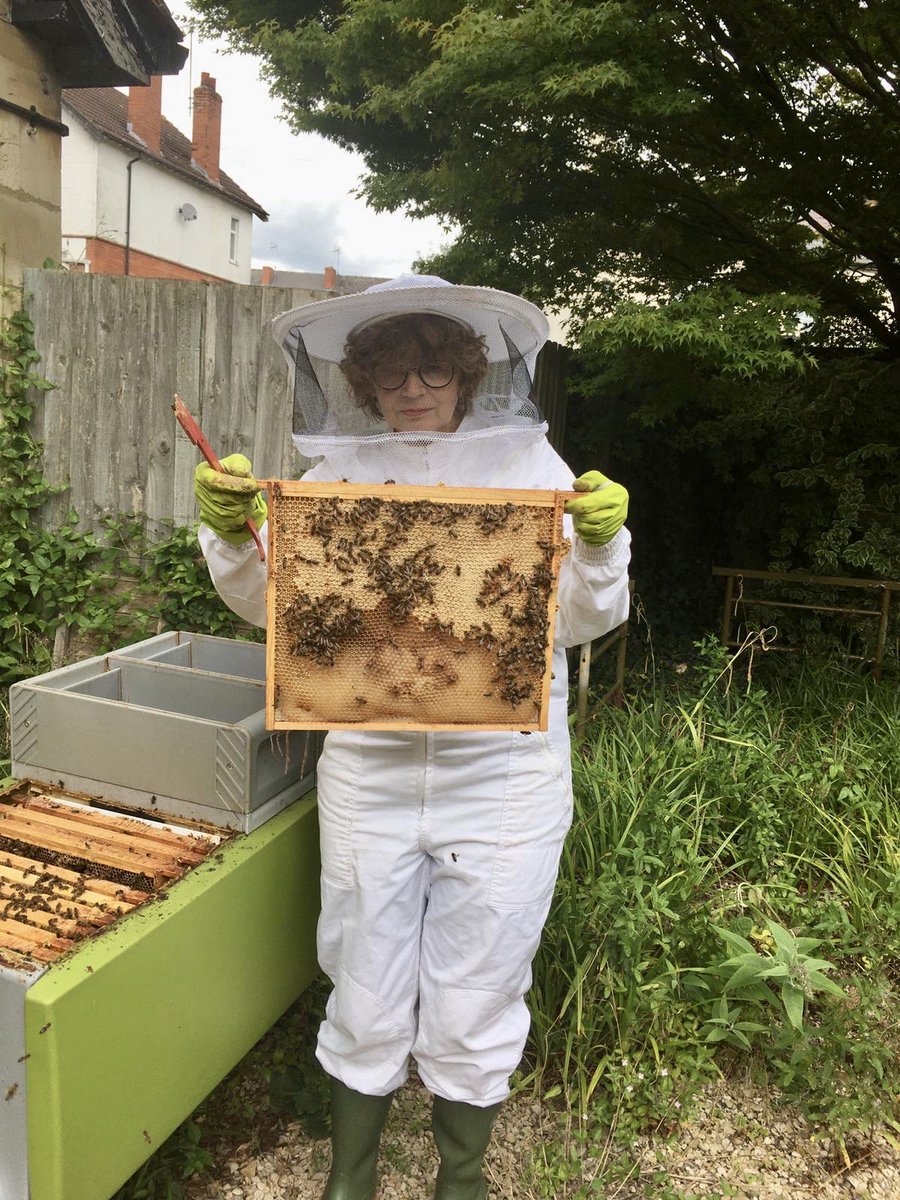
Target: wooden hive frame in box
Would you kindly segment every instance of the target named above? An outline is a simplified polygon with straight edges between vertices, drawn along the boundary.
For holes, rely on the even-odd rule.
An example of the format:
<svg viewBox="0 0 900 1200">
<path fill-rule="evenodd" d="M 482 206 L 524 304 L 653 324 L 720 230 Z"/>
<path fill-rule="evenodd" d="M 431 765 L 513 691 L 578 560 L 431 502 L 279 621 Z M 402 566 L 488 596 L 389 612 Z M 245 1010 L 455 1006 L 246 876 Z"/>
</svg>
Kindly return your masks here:
<svg viewBox="0 0 900 1200">
<path fill-rule="evenodd" d="M 562 537 L 563 493 L 551 491 L 280 482 L 270 483 L 267 666 L 267 727 L 271 729 L 546 730 L 559 565 L 567 546 Z"/>
<path fill-rule="evenodd" d="M 0 801 L 0 963 L 52 963 L 79 943 L 151 899 L 217 849 L 224 839 L 220 833 L 178 828 L 157 821 L 128 817 L 55 796 L 52 789 L 26 782 Z"/>
</svg>

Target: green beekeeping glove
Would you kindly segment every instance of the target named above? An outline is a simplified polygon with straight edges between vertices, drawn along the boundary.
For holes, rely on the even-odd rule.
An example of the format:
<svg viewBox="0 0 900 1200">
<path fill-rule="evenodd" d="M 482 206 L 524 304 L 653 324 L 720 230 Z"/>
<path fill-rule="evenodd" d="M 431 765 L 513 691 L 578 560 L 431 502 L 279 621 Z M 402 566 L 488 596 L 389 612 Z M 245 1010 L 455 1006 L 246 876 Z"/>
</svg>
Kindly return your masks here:
<svg viewBox="0 0 900 1200">
<path fill-rule="evenodd" d="M 584 497 L 566 501 L 565 511 L 573 517 L 575 532 L 582 541 L 594 546 L 601 546 L 610 541 L 622 526 L 628 514 L 628 492 L 624 487 L 610 480 L 598 471 L 589 471 L 574 481 L 573 490 L 585 493 Z"/>
<path fill-rule="evenodd" d="M 216 471 L 203 461 L 195 468 L 194 489 L 199 506 L 201 521 L 227 542 L 237 545 L 247 541 L 251 535 L 245 524 L 251 518 L 259 528 L 267 518 L 267 505 L 253 476 L 251 462 L 243 454 L 233 454 L 221 460 L 222 472 Z"/>
</svg>

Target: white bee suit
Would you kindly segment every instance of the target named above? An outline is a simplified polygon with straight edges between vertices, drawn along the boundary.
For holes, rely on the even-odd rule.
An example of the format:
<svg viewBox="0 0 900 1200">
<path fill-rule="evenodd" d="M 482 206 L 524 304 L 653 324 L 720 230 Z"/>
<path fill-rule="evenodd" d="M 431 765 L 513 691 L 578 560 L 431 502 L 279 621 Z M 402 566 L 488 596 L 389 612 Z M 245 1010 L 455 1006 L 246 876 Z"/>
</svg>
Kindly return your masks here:
<svg viewBox="0 0 900 1200">
<path fill-rule="evenodd" d="M 548 733 L 467 732 L 426 733 L 333 731 L 328 734 L 317 770 L 322 855 L 322 910 L 318 932 L 319 963 L 335 984 L 319 1034 L 317 1056 L 327 1072 L 358 1092 L 384 1096 L 404 1082 L 411 1053 L 426 1087 L 446 1099 L 486 1107 L 506 1098 L 526 1040 L 530 1020 L 524 998 L 531 982 L 531 966 L 551 901 L 561 850 L 572 815 L 565 648 L 603 635 L 627 618 L 629 534 L 624 528 L 604 547 L 589 547 L 574 535 L 570 518 L 564 518 L 572 549 L 561 564 Z M 236 613 L 255 624 L 265 625 L 265 571 L 251 542 L 233 547 L 202 526 L 199 539 L 218 593 Z M 573 474 L 539 431 L 532 441 L 500 443 L 492 475 L 469 481 L 462 466 L 452 482 L 521 489 L 572 489 Z M 421 444 L 360 448 L 351 482 L 424 483 Z M 327 459 L 303 476 L 307 480 L 339 479 Z"/>
</svg>

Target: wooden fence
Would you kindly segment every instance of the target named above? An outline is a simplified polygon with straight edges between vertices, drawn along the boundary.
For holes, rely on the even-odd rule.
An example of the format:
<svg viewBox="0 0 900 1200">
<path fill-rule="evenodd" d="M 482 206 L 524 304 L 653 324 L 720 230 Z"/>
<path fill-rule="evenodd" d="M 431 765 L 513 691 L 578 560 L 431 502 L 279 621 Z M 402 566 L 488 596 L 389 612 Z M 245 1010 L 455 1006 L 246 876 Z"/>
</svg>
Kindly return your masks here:
<svg viewBox="0 0 900 1200">
<path fill-rule="evenodd" d="M 35 397 L 34 433 L 44 445 L 45 469 L 50 481 L 65 488 L 46 508 L 42 518 L 51 526 L 71 507 L 79 514 L 82 530 L 97 530 L 106 514 L 140 512 L 148 517 L 148 531 L 165 534 L 172 524 L 188 525 L 197 519 L 191 481 L 199 454 L 177 426 L 171 408 L 173 393 L 179 392 L 220 456 L 239 451 L 247 455 L 262 478 L 295 478 L 302 466 L 291 441 L 291 400 L 284 357 L 269 333 L 269 324 L 278 313 L 317 297 L 301 290 L 31 270 L 25 276 L 26 308 L 34 323 L 39 372 L 56 386 Z M 551 345 L 543 352 L 535 384 L 557 448 L 561 444 L 565 412 L 564 349 Z"/>
</svg>

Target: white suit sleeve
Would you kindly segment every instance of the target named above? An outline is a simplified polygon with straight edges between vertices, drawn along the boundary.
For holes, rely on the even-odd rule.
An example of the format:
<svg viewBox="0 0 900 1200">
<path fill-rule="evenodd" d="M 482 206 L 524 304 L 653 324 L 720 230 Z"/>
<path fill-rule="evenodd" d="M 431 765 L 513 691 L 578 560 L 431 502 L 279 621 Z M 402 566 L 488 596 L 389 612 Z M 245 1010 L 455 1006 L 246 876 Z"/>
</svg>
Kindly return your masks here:
<svg viewBox="0 0 900 1200">
<path fill-rule="evenodd" d="M 265 628 L 267 621 L 266 596 L 267 571 L 265 563 L 261 562 L 255 544 L 251 538 L 239 545 L 233 545 L 221 538 L 207 526 L 201 524 L 198 533 L 198 540 L 216 590 L 226 605 L 240 617 L 251 624 Z M 267 522 L 259 531 L 263 546 L 267 545 Z"/>
<path fill-rule="evenodd" d="M 592 546 L 582 541 L 574 532 L 572 517 L 564 516 L 564 535 L 570 540 L 572 548 L 561 564 L 559 582 L 557 623 L 555 641 L 558 646 L 569 647 L 603 636 L 627 619 L 629 608 L 628 565 L 630 558 L 630 532 L 624 527 L 604 546 Z M 525 471 L 529 478 L 519 483 L 503 481 L 499 486 L 520 486 L 571 491 L 575 474 L 545 440 L 536 450 Z"/>
<path fill-rule="evenodd" d="M 565 534 L 572 542 L 572 548 L 562 563 L 559 581 L 556 643 L 564 647 L 574 646 L 602 636 L 627 619 L 629 610 L 628 565 L 630 557 L 630 533 L 624 526 L 607 545 L 595 547 L 583 542 L 572 530 L 570 517 L 564 517 Z"/>
<path fill-rule="evenodd" d="M 267 575 L 266 565 L 260 560 L 252 538 L 237 546 L 227 542 L 202 523 L 199 528 L 198 539 L 216 591 L 227 606 L 245 621 L 263 628 L 267 625 L 266 591 Z M 311 481 L 316 479 L 329 480 L 334 477 L 325 471 L 318 475 L 314 467 L 304 474 L 303 478 Z M 268 546 L 266 522 L 259 531 L 263 545 Z"/>
</svg>

